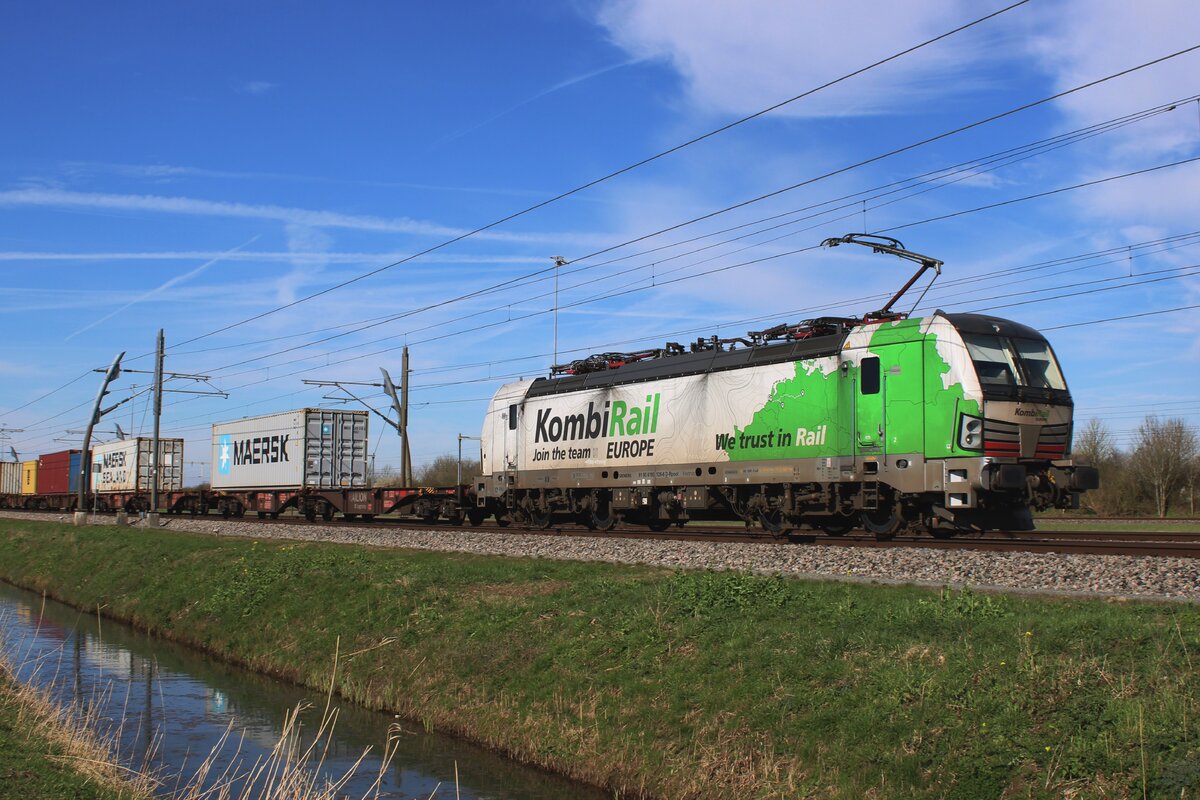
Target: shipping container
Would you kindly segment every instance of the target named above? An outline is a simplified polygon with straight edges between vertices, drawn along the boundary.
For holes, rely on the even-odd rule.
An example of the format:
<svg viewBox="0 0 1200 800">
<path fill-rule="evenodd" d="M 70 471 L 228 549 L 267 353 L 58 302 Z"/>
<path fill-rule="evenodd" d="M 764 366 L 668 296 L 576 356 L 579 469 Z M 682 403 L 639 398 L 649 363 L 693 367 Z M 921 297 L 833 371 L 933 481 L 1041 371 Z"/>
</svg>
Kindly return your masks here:
<svg viewBox="0 0 1200 800">
<path fill-rule="evenodd" d="M 20 494 L 32 495 L 37 493 L 37 480 L 38 462 L 34 460 L 21 462 L 21 477 Z"/>
<path fill-rule="evenodd" d="M 21 488 L 22 484 L 21 477 L 22 468 L 20 462 L 0 462 L 0 495 L 16 495 L 21 493 Z"/>
<path fill-rule="evenodd" d="M 133 439 L 119 440 L 96 446 L 92 451 L 91 484 L 93 491 L 101 493 L 112 492 L 151 492 L 153 438 L 139 437 Z M 183 489 L 183 438 L 160 438 L 159 491 L 177 491 Z"/>
<path fill-rule="evenodd" d="M 64 494 L 77 492 L 79 479 L 81 450 L 68 450 L 38 456 L 37 494 Z"/>
<path fill-rule="evenodd" d="M 212 489 L 283 488 L 302 488 L 325 489 L 362 488 L 367 485 L 368 412 L 362 411 L 302 409 L 212 425 Z"/>
</svg>

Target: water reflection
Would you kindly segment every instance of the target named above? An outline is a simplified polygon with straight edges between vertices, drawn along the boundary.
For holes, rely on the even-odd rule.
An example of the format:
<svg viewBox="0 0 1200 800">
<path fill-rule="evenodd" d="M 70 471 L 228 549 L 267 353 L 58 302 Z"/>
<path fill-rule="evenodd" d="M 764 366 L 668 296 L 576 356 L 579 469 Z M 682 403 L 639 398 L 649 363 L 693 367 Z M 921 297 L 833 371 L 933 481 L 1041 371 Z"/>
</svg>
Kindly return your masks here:
<svg viewBox="0 0 1200 800">
<path fill-rule="evenodd" d="M 301 739 L 312 739 L 326 701 L 310 692 L 210 660 L 194 651 L 141 635 L 126 626 L 84 614 L 0 582 L 0 631 L 21 679 L 47 687 L 58 702 L 77 702 L 94 711 L 117 736 L 124 764 L 158 770 L 161 774 L 190 776 L 233 723 L 230 742 L 211 770 L 206 787 L 216 781 L 237 749 L 246 766 L 267 755 L 279 742 L 286 714 L 306 700 L 316 706 L 302 716 Z M 382 777 L 380 798 L 455 798 L 483 800 L 601 799 L 602 793 L 514 763 L 485 750 L 405 724 L 398 727 L 392 764 Z M 344 792 L 361 797 L 378 778 L 389 727 L 397 722 L 389 716 L 342 704 L 325 756 L 324 770 L 333 780 L 344 774 L 369 746 L 373 751 Z M 175 784 L 171 780 L 163 791 L 168 794 Z"/>
</svg>

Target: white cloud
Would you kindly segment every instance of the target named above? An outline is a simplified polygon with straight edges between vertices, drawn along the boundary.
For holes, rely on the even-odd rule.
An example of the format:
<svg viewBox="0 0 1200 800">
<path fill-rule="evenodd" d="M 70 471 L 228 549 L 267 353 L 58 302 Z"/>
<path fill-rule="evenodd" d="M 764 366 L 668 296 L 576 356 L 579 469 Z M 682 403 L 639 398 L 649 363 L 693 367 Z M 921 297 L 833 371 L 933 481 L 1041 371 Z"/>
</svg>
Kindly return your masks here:
<svg viewBox="0 0 1200 800">
<path fill-rule="evenodd" d="M 436 191 L 544 198 L 548 193 L 526 189 L 441 185 L 394 181 L 370 180 L 291 173 L 225 170 L 167 164 L 140 164 L 70 161 L 61 164 L 62 171 L 72 177 L 109 174 L 158 182 L 166 182 L 182 178 L 196 178 L 222 180 L 298 182 Z"/>
<path fill-rule="evenodd" d="M 977 5 L 960 0 L 930 0 L 918 3 L 882 3 L 872 0 L 850 0 L 838 4 L 755 0 L 733 3 L 691 2 L 687 0 L 612 0 L 602 7 L 598 17 L 616 44 L 636 57 L 667 59 L 685 80 L 690 98 L 698 107 L 716 112 L 741 114 L 755 111 L 819 85 L 944 32 L 980 15 Z M 979 75 L 964 74 L 962 65 L 979 61 L 978 35 L 993 35 L 1004 26 L 1003 17 L 963 35 L 955 36 L 779 110 L 779 114 L 813 117 L 897 113 L 927 99 L 968 92 L 981 86 Z"/>
<path fill-rule="evenodd" d="M 401 233 L 437 237 L 452 238 L 466 233 L 466 229 L 450 227 L 405 217 L 384 217 L 347 214 L 335 211 L 313 210 L 273 205 L 258 205 L 175 196 L 93 193 L 48 189 L 29 188 L 0 191 L 0 207 L 29 207 L 87 208 L 126 211 L 144 211 L 182 215 L 271 220 L 317 228 L 338 228 L 387 233 Z M 514 233 L 485 231 L 472 238 L 498 241 L 521 242 L 561 241 L 566 234 Z"/>
<path fill-rule="evenodd" d="M 1042 11 L 1037 35 L 1030 40 L 1029 48 L 1058 91 L 1195 45 L 1200 23 L 1200 5 L 1192 0 L 1158 0 L 1134 5 L 1120 0 L 1065 0 Z M 1200 211 L 1200 171 L 1187 165 L 1090 190 L 1073 200 L 1079 212 L 1123 225 L 1192 225 Z M 1069 96 L 1055 104 L 1064 117 L 1064 127 L 1073 128 L 1197 94 L 1196 76 L 1200 71 L 1200 50 Z M 1088 171 L 1094 176 L 1147 167 L 1195 154 L 1200 146 L 1200 129 L 1197 105 L 1193 103 L 1098 139 Z"/>
<path fill-rule="evenodd" d="M 51 261 L 73 262 L 114 261 L 118 262 L 139 261 L 205 260 L 224 255 L 222 251 L 195 250 L 191 251 L 114 251 L 108 252 L 0 251 L 0 261 Z M 463 264 L 511 264 L 542 268 L 546 259 L 528 257 L 485 254 L 452 254 L 434 253 L 421 258 L 420 263 Z M 346 252 L 320 251 L 319 256 L 327 263 L 356 264 L 380 264 L 400 259 L 410 254 L 398 251 L 382 252 Z M 262 263 L 293 262 L 300 250 L 287 251 L 241 251 L 226 260 L 241 262 L 257 262 Z"/>
<path fill-rule="evenodd" d="M 278 87 L 277 84 L 267 81 L 258 80 L 254 81 L 249 81 L 242 84 L 237 88 L 240 93 L 254 95 L 262 95 Z"/>
</svg>

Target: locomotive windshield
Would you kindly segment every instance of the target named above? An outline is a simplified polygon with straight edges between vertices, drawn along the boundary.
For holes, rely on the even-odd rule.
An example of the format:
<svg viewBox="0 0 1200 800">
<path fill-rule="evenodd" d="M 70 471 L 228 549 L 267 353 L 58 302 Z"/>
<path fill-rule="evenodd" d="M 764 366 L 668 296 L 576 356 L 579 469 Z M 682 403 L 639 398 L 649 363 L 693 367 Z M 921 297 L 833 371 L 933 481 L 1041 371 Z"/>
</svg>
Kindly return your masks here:
<svg viewBox="0 0 1200 800">
<path fill-rule="evenodd" d="M 1047 343 L 1039 340 L 972 333 L 964 333 L 963 337 L 981 382 L 985 389 L 989 386 L 1018 386 L 1041 389 L 1066 390 L 1066 385 L 1056 360 Z"/>
</svg>

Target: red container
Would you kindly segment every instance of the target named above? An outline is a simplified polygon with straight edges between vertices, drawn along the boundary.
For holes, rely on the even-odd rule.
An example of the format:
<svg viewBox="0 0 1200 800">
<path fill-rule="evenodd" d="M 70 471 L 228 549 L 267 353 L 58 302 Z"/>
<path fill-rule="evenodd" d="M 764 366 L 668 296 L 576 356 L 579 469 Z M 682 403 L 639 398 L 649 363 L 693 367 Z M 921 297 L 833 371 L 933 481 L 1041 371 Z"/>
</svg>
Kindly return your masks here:
<svg viewBox="0 0 1200 800">
<path fill-rule="evenodd" d="M 42 455 L 38 458 L 37 494 L 68 494 L 73 482 L 71 478 L 72 464 L 78 467 L 80 450 L 75 449 Z"/>
</svg>

